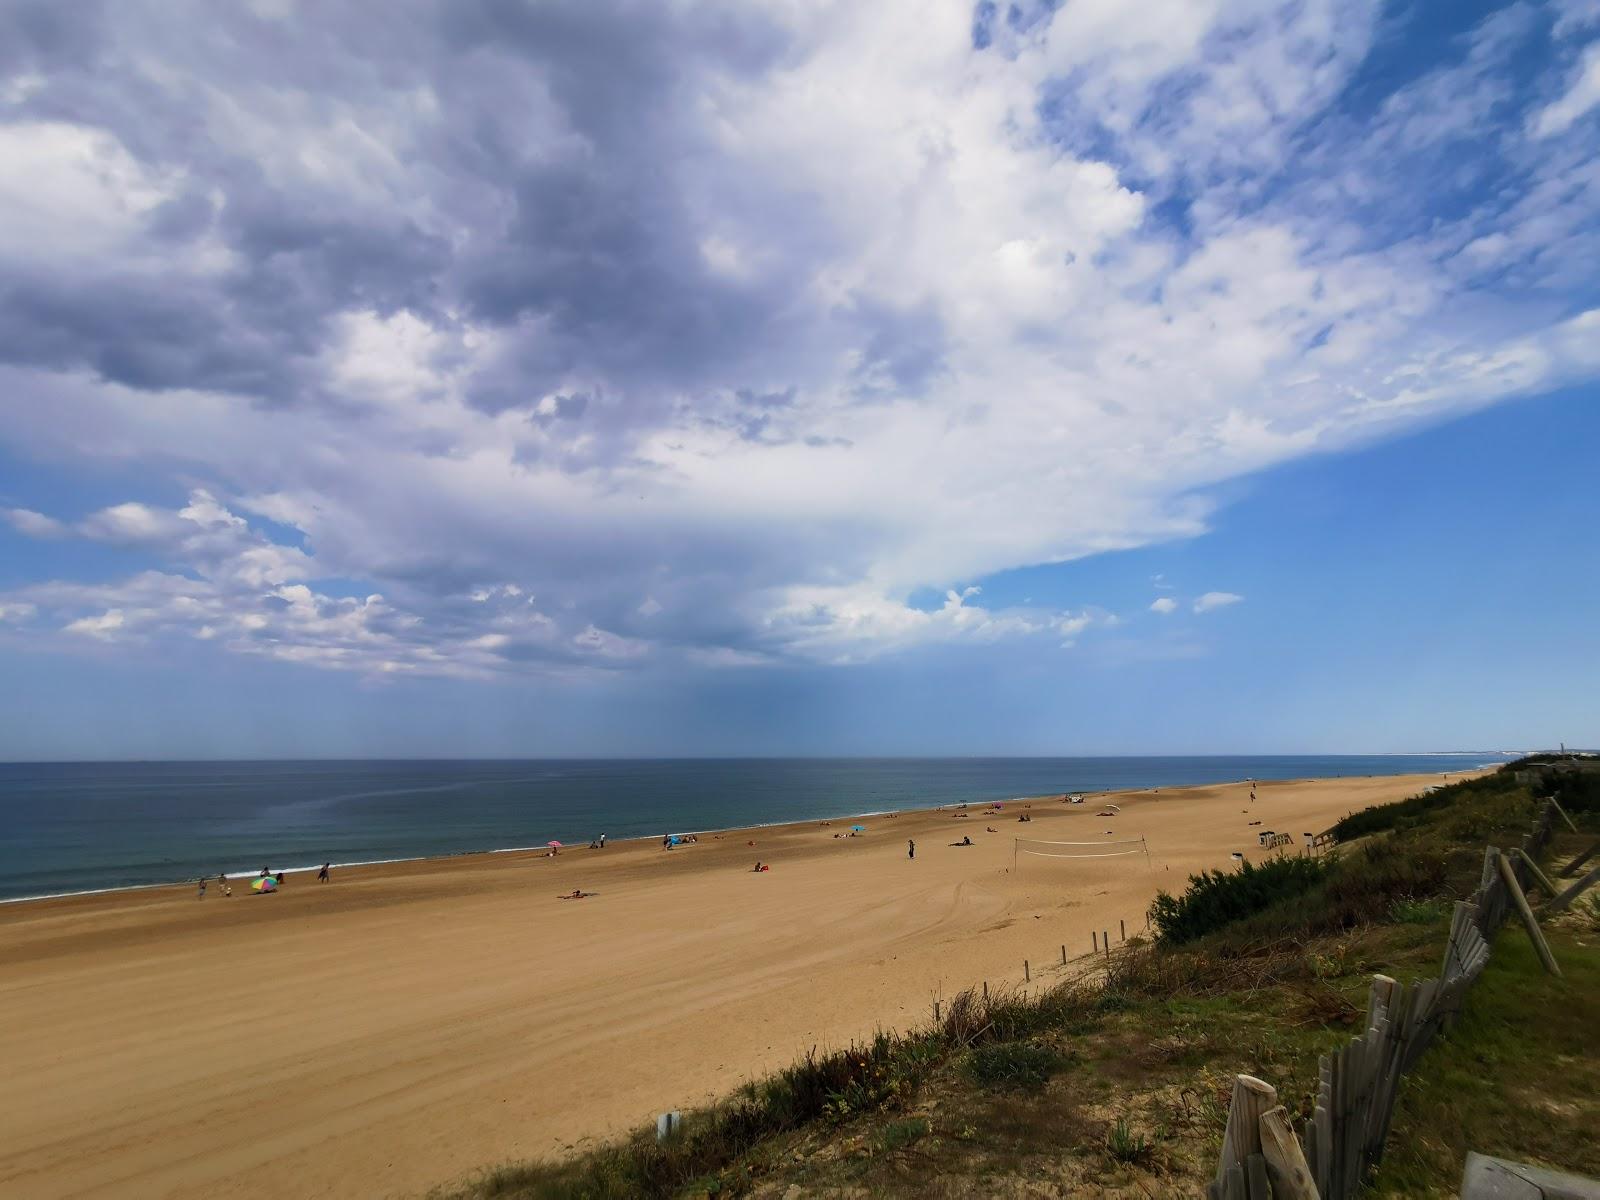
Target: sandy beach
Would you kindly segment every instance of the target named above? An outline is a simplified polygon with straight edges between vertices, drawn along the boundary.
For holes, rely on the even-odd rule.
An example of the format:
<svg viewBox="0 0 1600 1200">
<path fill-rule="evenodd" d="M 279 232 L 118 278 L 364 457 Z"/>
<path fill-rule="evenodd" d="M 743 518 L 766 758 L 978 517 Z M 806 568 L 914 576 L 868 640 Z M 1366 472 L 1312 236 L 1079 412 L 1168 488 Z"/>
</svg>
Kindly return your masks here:
<svg viewBox="0 0 1600 1200">
<path fill-rule="evenodd" d="M 861 837 L 837 839 L 850 820 L 732 831 L 665 852 L 657 841 L 570 848 L 554 858 L 512 853 L 338 870 L 329 884 L 295 873 L 276 896 L 249 895 L 247 882 L 197 902 L 193 885 L 0 906 L 0 1058 L 8 1085 L 0 1095 L 0 1196 L 13 1197 L 234 1195 L 263 1186 L 284 1197 L 412 1194 L 489 1164 L 560 1151 L 716 1096 L 808 1050 L 925 1019 L 934 999 L 982 981 L 1020 985 L 1026 958 L 1044 984 L 1062 956 L 1087 954 L 1093 930 L 1142 929 L 1149 899 L 1237 852 L 1258 860 L 1257 831 L 1318 832 L 1348 811 L 1413 795 L 1438 774 L 1262 783 L 1252 806 L 1246 784 L 1101 795 L 1078 807 L 1047 799 L 1008 804 L 1002 816 L 936 810 L 865 819 Z M 1013 860 L 1013 838 L 1087 842 L 1144 836 L 1145 856 Z M 1107 799 L 1122 807 L 1114 818 L 1094 815 Z M 595 894 L 584 900 L 557 899 L 578 887 Z"/>
</svg>

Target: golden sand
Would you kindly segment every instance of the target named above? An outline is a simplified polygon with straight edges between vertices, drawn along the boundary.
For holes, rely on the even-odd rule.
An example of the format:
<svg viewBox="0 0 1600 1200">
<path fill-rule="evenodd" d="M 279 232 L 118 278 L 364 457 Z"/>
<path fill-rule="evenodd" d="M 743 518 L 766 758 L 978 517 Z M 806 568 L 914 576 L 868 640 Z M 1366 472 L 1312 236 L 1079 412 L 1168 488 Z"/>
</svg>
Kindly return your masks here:
<svg viewBox="0 0 1600 1200">
<path fill-rule="evenodd" d="M 865 819 L 866 835 L 835 840 L 850 820 L 730 832 L 665 852 L 656 841 L 570 849 L 551 859 L 518 852 L 335 871 L 331 884 L 292 874 L 280 894 L 195 897 L 192 886 L 0 906 L 0 1196 L 233 1196 L 264 1187 L 279 1196 L 404 1195 L 508 1159 L 556 1153 L 711 1098 L 819 1047 L 925 1020 L 933 1000 L 982 981 L 1020 985 L 1025 958 L 1041 985 L 1062 956 L 1089 953 L 1092 931 L 1140 930 L 1152 895 L 1240 851 L 1258 860 L 1257 830 L 1319 831 L 1350 810 L 1406 797 L 1441 777 L 1417 775 L 1261 784 L 1253 806 L 1245 784 L 1094 796 L 1082 807 L 1041 799 L 997 817 L 937 810 Z M 1023 858 L 1012 873 L 1014 836 L 1069 842 L 1145 836 L 1151 855 L 1073 860 Z M 1123 806 L 1114 819 L 1094 815 L 1107 798 Z M 597 894 L 581 901 L 556 898 L 578 887 Z"/>
</svg>

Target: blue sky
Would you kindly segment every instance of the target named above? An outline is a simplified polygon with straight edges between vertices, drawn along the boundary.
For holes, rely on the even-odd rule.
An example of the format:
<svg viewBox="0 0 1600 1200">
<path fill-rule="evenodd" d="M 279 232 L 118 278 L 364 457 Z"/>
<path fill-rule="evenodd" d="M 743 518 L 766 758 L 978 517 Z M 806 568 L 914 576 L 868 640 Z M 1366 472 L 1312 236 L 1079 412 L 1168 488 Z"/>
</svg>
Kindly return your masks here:
<svg viewBox="0 0 1600 1200">
<path fill-rule="evenodd" d="M 347 13 L 266 0 L 225 13 L 203 6 L 10 7 L 0 23 L 0 491 L 0 758 L 353 755 L 1163 753 L 1489 749 L 1597 741 L 1600 414 L 1600 5 L 1171 4 L 1160 12 L 1086 0 L 1022 11 L 913 3 L 862 6 L 401 4 L 380 36 Z"/>
</svg>

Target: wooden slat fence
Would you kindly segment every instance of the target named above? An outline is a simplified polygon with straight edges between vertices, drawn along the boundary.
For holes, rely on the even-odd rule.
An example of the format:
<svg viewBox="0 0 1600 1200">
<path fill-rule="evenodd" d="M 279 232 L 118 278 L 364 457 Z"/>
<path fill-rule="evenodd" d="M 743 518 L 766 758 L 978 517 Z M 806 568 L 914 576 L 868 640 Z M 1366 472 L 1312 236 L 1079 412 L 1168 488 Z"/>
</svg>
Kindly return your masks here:
<svg viewBox="0 0 1600 1200">
<path fill-rule="evenodd" d="M 1206 1194 L 1213 1200 L 1318 1200 L 1343 1200 L 1354 1195 L 1382 1158 L 1402 1077 L 1408 1073 L 1439 1031 L 1455 1021 L 1466 991 L 1488 965 L 1490 937 L 1507 915 L 1513 901 L 1499 868 L 1499 850 L 1489 846 L 1479 886 L 1470 898 L 1455 905 L 1440 976 L 1406 987 L 1386 976 L 1374 976 L 1363 1033 L 1335 1053 L 1321 1057 L 1314 1113 L 1304 1132 L 1303 1163 L 1311 1181 L 1304 1185 L 1290 1166 L 1275 1170 L 1274 1153 L 1284 1153 L 1283 1122 L 1272 1086 L 1242 1075 L 1236 1085 L 1218 1171 Z M 1546 802 L 1517 853 L 1507 856 L 1511 871 L 1525 890 L 1534 880 L 1527 861 L 1539 859 L 1552 833 L 1555 805 Z"/>
</svg>

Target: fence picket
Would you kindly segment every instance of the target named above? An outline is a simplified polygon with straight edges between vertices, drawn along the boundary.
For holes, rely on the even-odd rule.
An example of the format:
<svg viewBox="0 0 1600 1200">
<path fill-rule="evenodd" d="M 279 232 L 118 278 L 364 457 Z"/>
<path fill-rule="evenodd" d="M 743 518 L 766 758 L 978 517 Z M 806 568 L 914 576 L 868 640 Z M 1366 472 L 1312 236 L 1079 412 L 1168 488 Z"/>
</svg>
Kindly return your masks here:
<svg viewBox="0 0 1600 1200">
<path fill-rule="evenodd" d="M 1247 1158 L 1245 1164 L 1247 1191 L 1250 1200 L 1273 1200 L 1263 1153 L 1257 1152 Z"/>
</svg>

